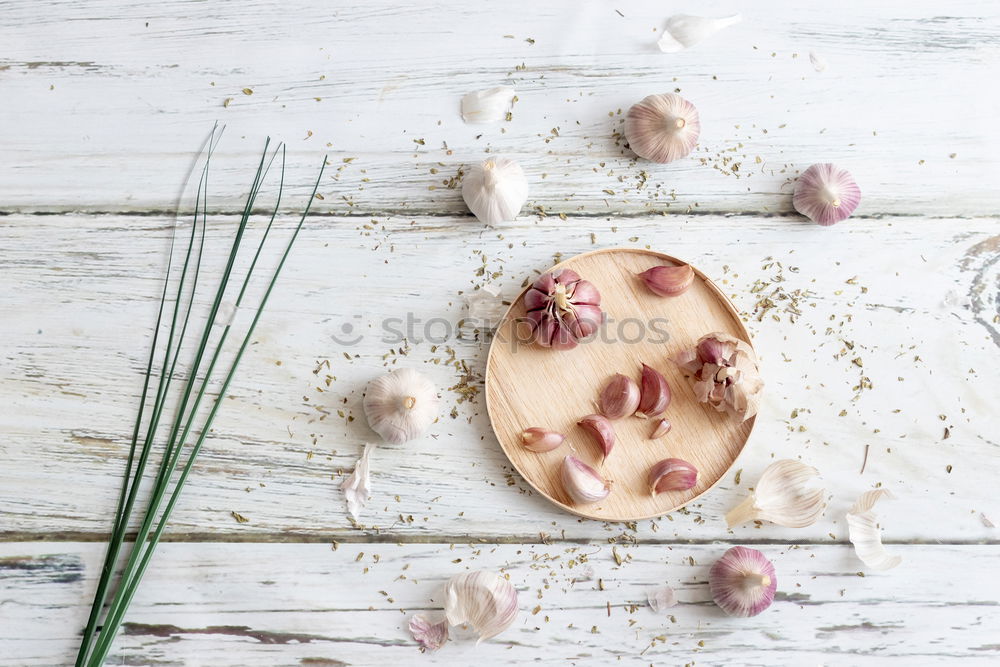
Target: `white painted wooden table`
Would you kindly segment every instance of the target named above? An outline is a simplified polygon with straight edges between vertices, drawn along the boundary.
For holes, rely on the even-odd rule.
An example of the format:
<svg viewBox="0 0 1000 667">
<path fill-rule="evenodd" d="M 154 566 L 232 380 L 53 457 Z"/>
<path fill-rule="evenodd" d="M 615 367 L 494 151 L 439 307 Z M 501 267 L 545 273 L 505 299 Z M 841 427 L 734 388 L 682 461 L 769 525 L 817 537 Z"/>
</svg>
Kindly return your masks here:
<svg viewBox="0 0 1000 667">
<path fill-rule="evenodd" d="M 76 650 L 108 532 L 177 198 L 195 150 L 217 119 L 228 126 L 213 169 L 210 238 L 228 235 L 266 133 L 289 142 L 289 226 L 325 151 L 333 167 L 267 313 L 109 662 L 134 665 L 624 664 L 993 664 L 1000 660 L 998 498 L 1000 167 L 997 133 L 1000 15 L 986 3 L 753 3 L 741 24 L 688 52 L 666 56 L 654 47 L 665 18 L 676 10 L 723 16 L 737 3 L 442 3 L 404 8 L 387 3 L 128 3 L 100 0 L 87 3 L 0 3 L 0 106 L 0 664 L 65 665 Z M 689 510 L 634 525 L 579 520 L 552 508 L 511 471 L 490 430 L 482 399 L 458 402 L 456 359 L 466 362 L 473 386 L 482 375 L 486 349 L 473 340 L 412 338 L 405 357 L 379 331 L 385 317 L 463 318 L 463 293 L 491 281 L 513 297 L 523 280 L 564 255 L 615 246 L 650 247 L 690 260 L 724 285 L 752 328 L 769 388 L 752 441 L 730 475 Z M 371 434 L 359 412 L 362 389 L 384 366 L 424 369 L 443 389 L 445 413 L 428 438 L 373 454 L 374 496 L 358 527 L 349 521 L 338 487 Z M 422 656 L 404 629 L 409 613 L 440 606 L 440 584 L 455 572 L 484 567 L 507 571 L 521 593 L 521 617 L 507 633 L 477 647 L 467 639 Z M 832 497 L 825 519 L 806 530 L 751 525 L 727 531 L 723 518 L 770 461 L 798 457 L 823 471 Z M 623 109 L 646 94 L 677 89 L 700 107 L 704 131 L 695 156 L 665 167 L 635 161 L 619 137 Z M 752 544 L 773 558 L 779 575 L 778 602 L 755 619 L 728 619 L 709 602 L 706 571 L 728 544 Z M 468 215 L 450 179 L 489 151 L 517 158 L 531 177 L 530 201 L 518 222 L 489 230 Z M 865 196 L 855 218 L 831 229 L 812 226 L 792 213 L 789 198 L 795 173 L 821 160 L 839 163 L 855 173 Z M 842 516 L 858 494 L 878 483 L 893 489 L 899 500 L 880 506 L 889 548 L 905 557 L 898 570 L 861 577 Z M 517 86 L 513 120 L 486 127 L 463 125 L 457 110 L 462 93 L 501 84 Z M 643 606 L 649 586 L 674 585 L 682 601 L 668 618 Z M 337 343 L 347 324 L 362 340 L 350 348 Z M 810 66 L 810 50 L 828 61 L 823 73 Z"/>
</svg>

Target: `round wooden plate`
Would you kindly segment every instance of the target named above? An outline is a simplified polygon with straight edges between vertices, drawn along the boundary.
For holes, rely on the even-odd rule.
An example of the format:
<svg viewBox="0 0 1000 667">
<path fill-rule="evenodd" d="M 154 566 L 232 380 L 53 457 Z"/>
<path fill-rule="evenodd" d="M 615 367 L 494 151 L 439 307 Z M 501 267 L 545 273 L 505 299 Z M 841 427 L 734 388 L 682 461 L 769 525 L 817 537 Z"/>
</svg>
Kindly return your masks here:
<svg viewBox="0 0 1000 667">
<path fill-rule="evenodd" d="M 665 298 L 651 293 L 636 275 L 654 266 L 683 264 L 680 260 L 661 253 L 638 249 L 607 249 L 578 255 L 552 267 L 572 269 L 599 289 L 608 323 L 596 336 L 571 350 L 552 350 L 528 343 L 522 292 L 506 314 L 491 343 L 486 372 L 487 407 L 494 431 L 510 462 L 535 489 L 558 506 L 577 515 L 609 521 L 632 521 L 659 516 L 684 506 L 713 487 L 736 460 L 751 433 L 754 418 L 740 424 L 736 418 L 696 401 L 689 381 L 670 359 L 679 351 L 694 344 L 700 336 L 718 330 L 752 343 L 735 307 L 712 281 L 696 269 L 694 284 L 681 296 Z M 674 426 L 667 435 L 653 441 L 649 437 L 656 421 L 631 417 L 615 421 L 616 445 L 603 465 L 600 449 L 591 435 L 575 423 L 584 416 L 597 412 L 597 396 L 610 378 L 620 372 L 639 380 L 642 362 L 662 372 L 671 387 L 672 399 L 665 415 Z M 603 501 L 589 505 L 575 505 L 562 489 L 559 472 L 565 455 L 572 453 L 613 481 L 611 494 Z M 647 474 L 653 463 L 671 456 L 692 462 L 700 472 L 698 484 L 690 490 L 650 495 Z M 523 428 L 545 427 L 567 435 L 565 443 L 554 451 L 536 454 L 523 448 L 520 437 Z"/>
</svg>

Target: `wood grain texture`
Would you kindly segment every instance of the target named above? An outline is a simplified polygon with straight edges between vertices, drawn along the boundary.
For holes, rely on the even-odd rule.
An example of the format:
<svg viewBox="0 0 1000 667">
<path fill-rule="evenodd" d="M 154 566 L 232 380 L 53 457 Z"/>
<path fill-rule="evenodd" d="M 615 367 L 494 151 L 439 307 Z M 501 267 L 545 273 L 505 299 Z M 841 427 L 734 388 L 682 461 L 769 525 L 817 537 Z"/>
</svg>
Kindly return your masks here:
<svg viewBox="0 0 1000 667">
<path fill-rule="evenodd" d="M 599 289 L 605 322 L 594 336 L 571 350 L 550 350 L 530 344 L 517 327 L 526 320 L 524 292 L 515 300 L 491 343 L 485 374 L 485 395 L 493 432 L 516 469 L 536 491 L 562 508 L 584 517 L 615 521 L 635 521 L 660 516 L 695 501 L 715 485 L 732 466 L 749 438 L 754 419 L 742 423 L 696 400 L 689 378 L 670 360 L 705 334 L 718 330 L 750 343 L 749 336 L 736 310 L 721 290 L 699 271 L 685 294 L 668 299 L 651 293 L 636 276 L 653 266 L 678 265 L 684 261 L 652 251 L 611 249 L 585 253 L 558 263 L 552 270 L 570 269 Z M 586 415 L 598 412 L 597 399 L 603 387 L 618 372 L 638 380 L 643 362 L 661 371 L 671 388 L 672 400 L 665 415 L 674 427 L 668 435 L 654 441 L 649 436 L 656 419 L 625 418 L 613 422 L 617 444 L 606 459 L 592 436 L 576 423 Z M 611 484 L 610 496 L 589 506 L 573 503 L 561 481 L 561 465 L 569 453 L 598 470 Z M 650 494 L 648 477 L 651 467 L 665 458 L 680 458 L 695 465 L 699 473 L 697 484 L 689 490 Z M 532 427 L 549 428 L 567 435 L 568 441 L 554 451 L 538 453 L 524 449 L 521 439 L 522 430 Z"/>
</svg>

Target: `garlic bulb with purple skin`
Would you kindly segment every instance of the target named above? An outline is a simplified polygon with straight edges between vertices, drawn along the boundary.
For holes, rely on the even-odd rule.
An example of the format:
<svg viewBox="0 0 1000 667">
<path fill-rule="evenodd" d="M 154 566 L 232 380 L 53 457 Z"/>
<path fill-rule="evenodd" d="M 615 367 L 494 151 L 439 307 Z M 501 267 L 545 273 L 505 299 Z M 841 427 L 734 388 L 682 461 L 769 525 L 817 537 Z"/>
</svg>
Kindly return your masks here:
<svg viewBox="0 0 1000 667">
<path fill-rule="evenodd" d="M 681 368 L 691 373 L 696 397 L 698 401 L 711 404 L 717 411 L 729 413 L 744 421 L 756 415 L 764 382 L 760 378 L 755 354 L 748 344 L 728 334 L 716 332 L 705 335 L 698 340 L 695 347 L 683 351 L 674 357 L 674 362 Z"/>
<path fill-rule="evenodd" d="M 742 546 L 737 546 L 729 549 L 712 567 L 709 574 L 710 589 L 715 603 L 730 616 L 743 617 L 756 616 L 768 608 L 773 602 L 777 584 L 774 566 L 760 551 Z"/>
<path fill-rule="evenodd" d="M 601 448 L 603 454 L 603 458 L 606 459 L 614 446 L 616 440 L 616 436 L 612 425 L 608 418 L 600 414 L 593 414 L 582 418 L 578 423 L 578 425 L 589 431 L 594 437 L 596 441 Z"/>
<path fill-rule="evenodd" d="M 595 333 L 603 321 L 603 312 L 600 307 L 601 295 L 594 285 L 570 269 L 561 269 L 545 274 L 537 279 L 525 294 L 524 300 L 528 321 L 532 328 L 533 340 L 541 346 L 559 349 L 570 349 L 576 347 L 578 341 Z"/>
<path fill-rule="evenodd" d="M 579 504 L 591 504 L 604 499 L 610 494 L 610 483 L 606 480 L 592 467 L 573 456 L 566 456 L 560 472 L 560 476 L 564 489 L 573 502 Z"/>
<path fill-rule="evenodd" d="M 829 226 L 848 218 L 859 205 L 861 197 L 860 188 L 849 172 L 830 163 L 819 163 L 811 166 L 799 177 L 795 185 L 793 196 L 793 205 L 796 210 L 818 224 L 825 226 Z"/>
<path fill-rule="evenodd" d="M 624 133 L 631 149 L 640 157 L 659 163 L 666 163 L 685 157 L 690 154 L 696 145 L 700 131 L 700 119 L 695 106 L 679 95 L 672 93 L 650 95 L 631 107 L 626 114 Z"/>
<path fill-rule="evenodd" d="M 599 398 L 599 405 L 602 414 L 609 419 L 619 419 L 634 414 L 640 403 L 640 387 L 633 379 L 619 373 L 612 378 L 602 391 Z"/>
</svg>

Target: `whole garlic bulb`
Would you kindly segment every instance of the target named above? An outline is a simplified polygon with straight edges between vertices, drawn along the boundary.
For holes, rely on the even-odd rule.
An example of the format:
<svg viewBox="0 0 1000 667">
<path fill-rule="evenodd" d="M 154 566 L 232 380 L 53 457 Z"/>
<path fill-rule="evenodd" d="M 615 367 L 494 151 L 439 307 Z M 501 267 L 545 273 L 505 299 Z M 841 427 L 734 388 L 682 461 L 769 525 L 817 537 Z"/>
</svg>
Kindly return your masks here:
<svg viewBox="0 0 1000 667">
<path fill-rule="evenodd" d="M 399 444 L 420 436 L 438 416 L 438 402 L 436 386 L 420 372 L 406 368 L 393 371 L 369 382 L 363 402 L 364 411 L 370 427 L 388 443 Z"/>
<path fill-rule="evenodd" d="M 811 165 L 796 181 L 793 197 L 793 205 L 796 210 L 818 224 L 824 226 L 829 226 L 838 223 L 851 215 L 860 203 L 861 193 L 859 186 L 848 171 L 828 162 Z"/>
<path fill-rule="evenodd" d="M 699 115 L 694 105 L 679 95 L 672 93 L 650 95 L 631 107 L 626 116 L 624 130 L 626 138 L 632 150 L 640 157 L 659 163 L 666 163 L 685 157 L 690 154 L 696 145 L 700 131 Z"/>
<path fill-rule="evenodd" d="M 492 157 L 479 164 L 473 166 L 463 180 L 462 195 L 465 202 L 474 215 L 482 222 L 491 225 L 515 220 L 527 198 L 528 184 L 524 172 L 515 161 L 501 157 Z"/>
</svg>

